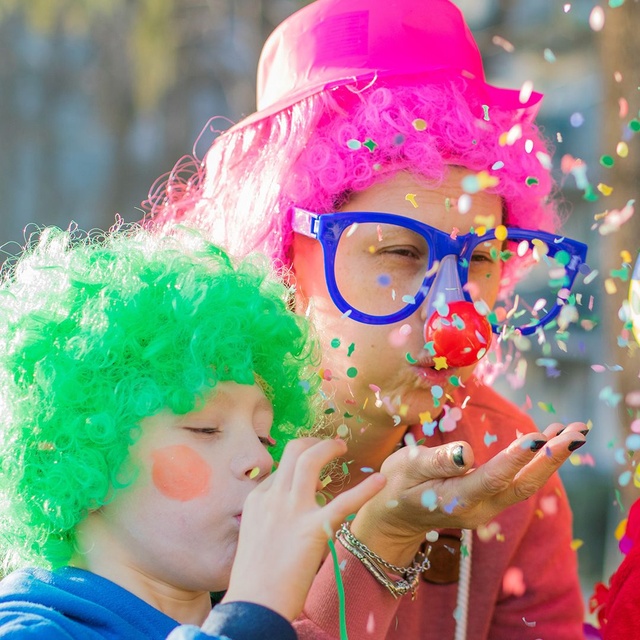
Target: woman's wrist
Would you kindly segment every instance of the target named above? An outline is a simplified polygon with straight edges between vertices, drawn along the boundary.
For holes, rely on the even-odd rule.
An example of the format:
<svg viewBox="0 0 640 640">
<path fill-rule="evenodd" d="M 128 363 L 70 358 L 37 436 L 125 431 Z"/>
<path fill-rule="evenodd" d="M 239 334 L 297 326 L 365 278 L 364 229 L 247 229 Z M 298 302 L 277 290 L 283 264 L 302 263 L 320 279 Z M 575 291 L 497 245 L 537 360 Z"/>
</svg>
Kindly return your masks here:
<svg viewBox="0 0 640 640">
<path fill-rule="evenodd" d="M 368 518 L 362 517 L 360 512 L 351 523 L 350 528 L 352 534 L 372 551 L 386 560 L 390 564 L 401 566 L 407 566 L 411 564 L 425 539 L 423 534 L 396 534 L 386 533 L 379 523 L 371 522 Z"/>
<path fill-rule="evenodd" d="M 429 550 L 426 555 L 421 552 L 417 553 L 409 566 L 399 566 L 388 561 L 376 553 L 355 536 L 350 530 L 350 523 L 344 522 L 336 534 L 338 540 L 346 550 L 357 558 L 373 576 L 376 580 L 390 592 L 395 599 L 410 593 L 415 598 L 421 574 L 430 569 Z"/>
</svg>

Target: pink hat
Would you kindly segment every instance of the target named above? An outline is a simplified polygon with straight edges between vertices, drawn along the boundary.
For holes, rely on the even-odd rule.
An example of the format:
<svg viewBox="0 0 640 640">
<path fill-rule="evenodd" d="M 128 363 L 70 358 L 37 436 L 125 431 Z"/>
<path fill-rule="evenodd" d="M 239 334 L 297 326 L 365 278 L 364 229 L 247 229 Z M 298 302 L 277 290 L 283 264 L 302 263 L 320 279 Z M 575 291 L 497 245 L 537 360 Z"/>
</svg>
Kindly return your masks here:
<svg viewBox="0 0 640 640">
<path fill-rule="evenodd" d="M 243 126 L 274 114 L 311 95 L 355 82 L 362 87 L 376 77 L 397 84 L 416 84 L 462 76 L 466 77 L 470 88 L 483 104 L 521 112 L 530 120 L 534 117 L 543 95 L 533 92 L 524 103 L 519 100 L 519 91 L 499 88 L 486 83 L 480 52 L 459 8 L 448 0 L 317 0 L 298 11 L 281 23 L 267 39 L 259 61 L 257 83 L 257 111 L 238 124 Z"/>
</svg>

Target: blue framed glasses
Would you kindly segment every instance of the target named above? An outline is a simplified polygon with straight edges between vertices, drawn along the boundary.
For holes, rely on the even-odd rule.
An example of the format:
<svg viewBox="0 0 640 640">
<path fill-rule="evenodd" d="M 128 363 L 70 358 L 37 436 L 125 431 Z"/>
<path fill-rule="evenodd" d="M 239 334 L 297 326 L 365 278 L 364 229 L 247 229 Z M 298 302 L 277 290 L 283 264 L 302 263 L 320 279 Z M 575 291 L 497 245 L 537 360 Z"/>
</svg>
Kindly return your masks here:
<svg viewBox="0 0 640 640">
<path fill-rule="evenodd" d="M 449 234 L 414 219 L 394 214 L 375 212 L 344 212 L 320 214 L 293 207 L 292 226 L 294 231 L 319 241 L 323 249 L 325 278 L 331 298 L 339 310 L 358 322 L 381 325 L 398 322 L 412 315 L 424 302 L 436 277 L 439 265 L 446 256 L 455 256 L 458 275 L 466 300 L 481 305 L 484 298 L 492 299 L 507 288 L 509 295 L 499 300 L 492 310 L 485 309 L 494 332 L 501 333 L 507 329 L 516 329 L 522 334 L 527 335 L 548 324 L 556 317 L 569 295 L 581 265 L 585 262 L 588 246 L 575 240 L 539 231 L 509 227 L 476 231 L 465 234 Z M 506 272 L 513 273 L 526 267 L 526 277 L 513 280 L 513 286 L 504 287 L 503 277 Z"/>
</svg>

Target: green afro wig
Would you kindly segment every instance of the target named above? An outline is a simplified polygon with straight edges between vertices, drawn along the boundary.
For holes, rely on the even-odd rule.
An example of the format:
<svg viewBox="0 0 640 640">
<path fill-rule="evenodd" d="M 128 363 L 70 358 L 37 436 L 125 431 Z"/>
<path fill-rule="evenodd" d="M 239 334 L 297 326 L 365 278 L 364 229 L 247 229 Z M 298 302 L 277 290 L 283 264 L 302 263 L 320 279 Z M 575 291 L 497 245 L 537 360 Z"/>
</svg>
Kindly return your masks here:
<svg viewBox="0 0 640 640">
<path fill-rule="evenodd" d="M 318 352 L 305 320 L 289 311 L 286 287 L 270 276 L 265 262 L 253 257 L 235 265 L 229 256 L 190 229 L 175 229 L 173 235 L 160 237 L 131 224 L 96 235 L 45 227 L 13 263 L 5 263 L 0 284 L 0 552 L 7 570 L 28 564 L 53 568 L 67 563 L 73 551 L 75 526 L 134 479 L 124 472 L 130 448 L 139 435 L 139 422 L 166 408 L 179 415 L 201 407 L 207 394 L 222 380 L 252 385 L 257 380 L 274 406 L 272 454 L 277 460 L 287 440 L 309 431 L 314 423 L 318 378 L 314 371 Z"/>
</svg>

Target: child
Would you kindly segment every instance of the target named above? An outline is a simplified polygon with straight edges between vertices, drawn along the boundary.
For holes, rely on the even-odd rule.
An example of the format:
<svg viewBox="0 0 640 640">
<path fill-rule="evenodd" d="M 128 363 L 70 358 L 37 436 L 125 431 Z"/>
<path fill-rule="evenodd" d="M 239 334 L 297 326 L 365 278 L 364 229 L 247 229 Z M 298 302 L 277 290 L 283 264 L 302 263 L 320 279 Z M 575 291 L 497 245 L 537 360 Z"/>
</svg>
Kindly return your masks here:
<svg viewBox="0 0 640 640">
<path fill-rule="evenodd" d="M 48 227 L 4 274 L 0 288 L 0 401 L 2 416 L 0 435 L 0 551 L 8 574 L 0 584 L 0 638 L 73 638 L 296 638 L 289 621 L 299 614 L 329 537 L 341 521 L 383 486 L 380 475 L 321 509 L 314 495 L 322 467 L 347 450 L 344 442 L 308 438 L 288 443 L 274 476 L 272 453 L 279 458 L 287 440 L 312 427 L 314 379 L 309 369 L 315 355 L 305 322 L 288 311 L 283 287 L 265 277 L 263 270 L 249 261 L 235 266 L 225 253 L 186 230 L 163 240 L 133 226 L 92 237 Z M 211 609 L 210 593 L 228 589 L 221 605 Z"/>
</svg>

